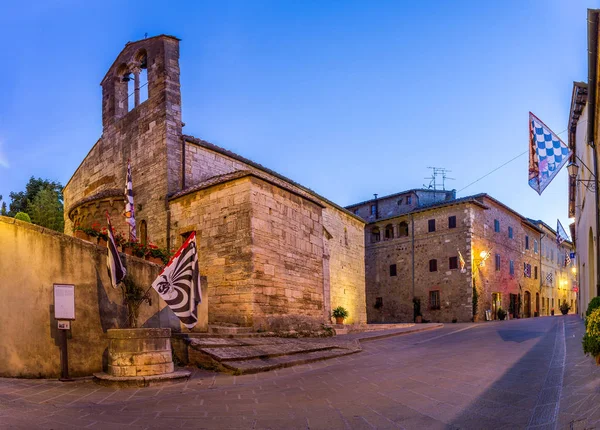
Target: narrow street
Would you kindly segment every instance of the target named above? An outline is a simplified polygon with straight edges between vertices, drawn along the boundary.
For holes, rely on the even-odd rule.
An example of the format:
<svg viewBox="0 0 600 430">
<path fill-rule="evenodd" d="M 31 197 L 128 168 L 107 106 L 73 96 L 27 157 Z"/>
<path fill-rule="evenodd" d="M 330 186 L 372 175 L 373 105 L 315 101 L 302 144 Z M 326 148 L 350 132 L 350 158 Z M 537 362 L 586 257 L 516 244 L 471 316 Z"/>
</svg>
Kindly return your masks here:
<svg viewBox="0 0 600 430">
<path fill-rule="evenodd" d="M 596 428 L 600 419 L 600 371 L 591 358 L 583 356 L 580 342 L 584 324 L 574 315 L 474 324 L 447 324 L 444 328 L 427 332 L 366 342 L 362 353 L 324 362 L 253 375 L 233 376 L 197 370 L 187 383 L 138 389 L 117 389 L 99 386 L 89 380 L 67 383 L 45 380 L 0 379 L 0 428 L 55 429 L 86 428 L 204 428 L 345 429 L 399 428 L 414 429 L 457 428 L 571 428 Z"/>
</svg>

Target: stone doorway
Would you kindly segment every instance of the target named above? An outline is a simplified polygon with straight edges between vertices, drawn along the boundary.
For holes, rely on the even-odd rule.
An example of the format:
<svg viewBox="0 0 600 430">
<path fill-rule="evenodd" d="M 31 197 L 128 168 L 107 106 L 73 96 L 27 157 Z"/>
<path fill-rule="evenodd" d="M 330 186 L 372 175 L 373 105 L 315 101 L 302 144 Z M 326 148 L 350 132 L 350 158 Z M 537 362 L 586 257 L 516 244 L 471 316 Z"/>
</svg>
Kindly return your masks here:
<svg viewBox="0 0 600 430">
<path fill-rule="evenodd" d="M 497 314 L 498 310 L 502 307 L 501 295 L 502 294 L 498 292 L 496 293 L 492 293 L 492 319 L 494 320 L 498 319 Z"/>
<path fill-rule="evenodd" d="M 529 291 L 525 291 L 524 296 L 524 317 L 526 318 L 530 318 L 531 316 L 531 294 Z"/>
</svg>

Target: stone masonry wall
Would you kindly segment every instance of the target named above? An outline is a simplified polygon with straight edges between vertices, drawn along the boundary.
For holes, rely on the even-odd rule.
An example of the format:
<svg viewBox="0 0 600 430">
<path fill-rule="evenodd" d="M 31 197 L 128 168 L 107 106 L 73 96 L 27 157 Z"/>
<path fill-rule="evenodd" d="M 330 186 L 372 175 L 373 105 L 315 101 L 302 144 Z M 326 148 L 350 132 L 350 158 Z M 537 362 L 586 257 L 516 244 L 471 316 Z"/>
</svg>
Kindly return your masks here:
<svg viewBox="0 0 600 430">
<path fill-rule="evenodd" d="M 327 282 L 325 282 L 325 296 L 329 295 L 329 300 L 325 300 L 325 314 L 328 321 L 332 309 L 342 305 L 350 313 L 344 323 L 351 324 L 363 324 L 367 322 L 366 303 L 364 227 L 363 223 L 332 207 L 328 206 L 323 210 L 323 224 L 329 235 L 324 238 L 328 249 L 324 258 L 329 258 L 327 266 L 330 272 L 325 276 L 329 284 L 329 291 L 327 291 Z"/>
<path fill-rule="evenodd" d="M 413 285 L 412 273 L 413 255 L 412 216 L 414 220 L 414 294 L 421 302 L 421 311 L 424 319 L 436 322 L 451 322 L 454 318 L 460 322 L 470 321 L 472 316 L 472 304 L 471 275 L 469 270 L 462 274 L 459 268 L 449 269 L 449 257 L 458 257 L 459 249 L 468 265 L 470 257 L 471 205 L 466 203 L 456 205 L 446 206 L 367 225 L 366 238 L 367 317 L 369 322 L 413 322 Z M 390 224 L 394 225 L 394 237 L 387 240 L 383 234 L 380 241 L 375 242 L 370 233 L 372 227 L 379 227 L 382 232 Z M 439 291 L 440 309 L 433 309 L 430 305 L 430 291 Z M 406 222 L 409 228 L 407 236 L 399 237 L 397 225 L 401 222 Z M 448 220 L 449 216 L 456 216 L 456 228 L 449 228 Z M 428 232 L 428 220 L 435 220 L 436 228 L 434 232 Z M 437 260 L 437 271 L 430 271 L 429 262 L 433 259 Z M 392 276 L 390 266 L 396 264 L 396 275 Z M 377 306 L 377 298 L 381 298 L 382 302 Z"/>
<path fill-rule="evenodd" d="M 251 184 L 249 176 L 238 180 L 222 184 L 177 198 L 170 202 L 172 227 L 171 232 L 171 243 L 179 246 L 183 241 L 183 235 L 196 230 L 199 255 L 199 268 L 202 276 L 206 276 L 208 287 L 208 304 L 209 324 L 229 323 L 252 327 L 254 308 L 254 286 L 251 278 L 253 273 L 251 218 L 252 205 L 251 200 Z"/>
<path fill-rule="evenodd" d="M 298 315 L 312 319 L 317 323 L 323 323 L 323 229 L 321 213 L 322 208 L 314 203 L 253 176 L 251 192 L 252 214 L 252 245 L 254 269 L 252 282 L 254 286 L 254 327 L 266 328 L 272 318 L 288 315 Z"/>
<path fill-rule="evenodd" d="M 56 378 L 60 373 L 60 354 L 57 325 L 54 315 L 53 283 L 75 285 L 75 312 L 76 320 L 72 322 L 68 341 L 69 369 L 71 376 L 86 376 L 102 371 L 108 344 L 106 333 L 108 329 L 125 327 L 127 314 L 120 289 L 112 289 L 106 267 L 107 249 L 82 240 L 10 218 L 0 217 L 0 321 L 0 336 L 2 340 L 0 351 L 0 377 L 31 377 Z M 181 329 L 179 321 L 152 288 L 150 294 L 152 305 L 142 304 L 139 317 L 139 326 Z M 160 271 L 161 267 L 127 255 L 125 262 L 128 271 L 139 287 L 149 287 Z M 207 330 L 206 309 L 199 308 L 200 319 L 197 330 Z"/>
<path fill-rule="evenodd" d="M 534 240 L 538 241 L 538 253 L 540 233 L 525 224 L 522 218 L 491 200 L 486 198 L 483 203 L 490 208 L 474 210 L 473 231 L 473 255 L 475 259 L 474 272 L 473 276 L 480 295 L 478 300 L 479 308 L 478 316 L 483 319 L 485 310 L 493 310 L 493 293 L 501 293 L 501 300 L 496 307 L 501 306 L 505 311 L 509 311 L 510 294 L 521 295 L 523 299 L 527 290 L 531 295 L 531 316 L 533 316 L 535 297 L 535 293 L 539 291 L 540 279 L 539 255 L 534 250 Z M 482 267 L 480 254 L 484 250 L 491 254 Z M 531 278 L 524 276 L 524 264 L 531 264 Z M 494 232 L 494 220 L 499 220 L 500 232 Z M 500 265 L 497 270 L 495 260 L 497 253 L 500 257 Z M 525 249 L 525 236 L 529 236 L 529 249 Z M 509 238 L 508 227 L 513 229 L 513 238 Z M 513 260 L 514 274 L 510 274 L 510 264 Z M 535 267 L 538 267 L 538 279 L 535 279 Z M 523 304 L 522 312 L 526 312 Z"/>
</svg>

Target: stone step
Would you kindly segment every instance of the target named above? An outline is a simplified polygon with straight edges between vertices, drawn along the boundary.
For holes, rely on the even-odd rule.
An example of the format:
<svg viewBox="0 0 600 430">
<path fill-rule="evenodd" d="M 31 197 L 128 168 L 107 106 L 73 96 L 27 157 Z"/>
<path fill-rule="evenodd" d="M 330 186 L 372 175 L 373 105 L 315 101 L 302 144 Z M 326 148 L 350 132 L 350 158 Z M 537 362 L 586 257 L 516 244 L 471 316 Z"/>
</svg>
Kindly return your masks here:
<svg viewBox="0 0 600 430">
<path fill-rule="evenodd" d="M 244 374 L 255 373 L 304 364 L 343 356 L 359 352 L 359 350 L 341 349 L 335 347 L 330 349 L 299 353 L 288 355 L 242 360 L 235 360 L 225 361 L 221 363 L 224 367 L 239 373 Z"/>
<path fill-rule="evenodd" d="M 268 357 L 273 357 L 289 355 L 333 349 L 332 345 L 322 344 L 301 345 L 293 344 L 281 344 L 279 345 L 256 345 L 238 346 L 199 348 L 206 354 L 218 361 L 223 362 L 235 360 L 241 360 L 258 359 Z"/>
<path fill-rule="evenodd" d="M 218 335 L 233 335 L 248 334 L 253 333 L 253 327 L 245 327 L 225 326 L 209 325 L 209 334 Z"/>
</svg>

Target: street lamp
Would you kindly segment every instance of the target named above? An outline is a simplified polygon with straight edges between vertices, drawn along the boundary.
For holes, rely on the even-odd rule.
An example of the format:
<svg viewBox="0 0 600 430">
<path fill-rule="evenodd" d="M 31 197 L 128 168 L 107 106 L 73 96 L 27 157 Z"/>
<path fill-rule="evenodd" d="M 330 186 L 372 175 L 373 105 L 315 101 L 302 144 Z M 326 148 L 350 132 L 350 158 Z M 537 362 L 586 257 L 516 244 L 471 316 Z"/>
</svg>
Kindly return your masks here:
<svg viewBox="0 0 600 430">
<path fill-rule="evenodd" d="M 573 159 L 567 166 L 568 173 L 575 186 L 577 182 L 582 183 L 589 191 L 594 191 L 596 187 L 596 179 L 593 173 L 590 170 L 590 174 L 593 179 L 586 180 L 582 179 L 577 179 L 578 174 L 579 170 L 579 166 Z M 586 168 L 588 167 L 584 165 Z"/>
</svg>

